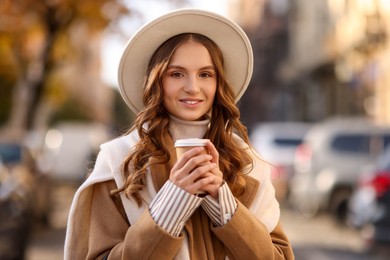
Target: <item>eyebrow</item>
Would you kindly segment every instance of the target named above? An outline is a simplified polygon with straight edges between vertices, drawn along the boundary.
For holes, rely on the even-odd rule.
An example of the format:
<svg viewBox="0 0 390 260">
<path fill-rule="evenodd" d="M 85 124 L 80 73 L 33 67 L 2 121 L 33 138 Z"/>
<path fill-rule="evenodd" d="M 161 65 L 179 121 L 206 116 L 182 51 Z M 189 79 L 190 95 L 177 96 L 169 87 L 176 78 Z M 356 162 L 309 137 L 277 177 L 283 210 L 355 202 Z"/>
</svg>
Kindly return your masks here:
<svg viewBox="0 0 390 260">
<path fill-rule="evenodd" d="M 181 69 L 185 70 L 186 68 L 179 65 L 169 65 L 167 69 Z M 205 66 L 198 69 L 200 70 L 206 70 L 211 69 L 215 71 L 215 67 L 211 65 L 212 66 Z"/>
</svg>

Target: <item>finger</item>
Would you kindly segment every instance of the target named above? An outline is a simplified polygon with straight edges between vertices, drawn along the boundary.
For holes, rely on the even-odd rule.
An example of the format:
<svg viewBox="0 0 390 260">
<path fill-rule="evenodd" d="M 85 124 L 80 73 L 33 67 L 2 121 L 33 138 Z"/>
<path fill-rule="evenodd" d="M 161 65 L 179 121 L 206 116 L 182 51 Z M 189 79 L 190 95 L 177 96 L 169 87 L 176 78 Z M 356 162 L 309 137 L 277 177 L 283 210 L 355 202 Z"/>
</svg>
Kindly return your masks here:
<svg viewBox="0 0 390 260">
<path fill-rule="evenodd" d="M 188 176 L 189 180 L 192 182 L 196 182 L 196 180 L 206 177 L 211 174 L 211 175 L 213 174 L 212 171 L 214 171 L 217 167 L 215 163 L 212 163 L 208 162 L 207 164 L 203 164 L 192 171 L 190 173 Z"/>
<path fill-rule="evenodd" d="M 198 189 L 206 192 L 216 199 L 218 199 L 219 189 L 222 186 L 223 182 L 224 181 L 213 174 L 211 174 L 209 175 L 198 182 L 198 184 L 202 184 L 203 185 L 199 188 Z"/>
<path fill-rule="evenodd" d="M 217 164 L 218 166 L 219 164 L 219 154 L 213 143 L 210 141 L 206 143 L 206 146 L 208 150 L 210 155 L 212 156 L 212 160 L 211 160 L 212 162 Z"/>
<path fill-rule="evenodd" d="M 193 183 L 197 183 L 208 186 L 212 187 L 215 186 L 214 189 L 217 189 L 222 185 L 223 181 L 222 175 L 223 175 L 221 171 L 219 171 L 217 167 L 213 167 L 216 165 L 213 163 L 211 164 L 213 165 L 208 168 L 204 167 L 205 169 L 203 170 L 208 170 L 208 171 L 203 173 L 198 177 L 196 176 L 198 176 L 194 171 L 193 176 L 193 177 L 197 177 L 193 180 Z M 204 185 L 200 188 L 205 191 L 205 189 Z"/>
<path fill-rule="evenodd" d="M 203 174 L 202 178 L 197 181 L 197 184 L 202 185 L 197 189 L 204 191 L 209 192 L 207 193 L 213 194 L 218 193 L 218 189 L 220 188 L 224 181 L 213 174 L 209 173 L 204 175 Z"/>
<path fill-rule="evenodd" d="M 222 179 L 223 179 L 223 174 L 218 167 L 215 167 L 215 168 L 211 170 L 211 174 L 212 173 Z"/>
<path fill-rule="evenodd" d="M 210 172 L 216 168 L 216 164 L 208 162 L 212 156 L 204 154 L 196 157 L 206 157 L 207 161 L 203 160 L 200 158 L 192 158 L 187 162 L 185 166 L 180 169 L 174 170 L 176 169 L 171 170 L 170 180 L 178 186 L 188 191 L 189 189 L 188 187 L 194 184 L 196 180 L 202 178 L 205 173 L 213 174 Z"/>
<path fill-rule="evenodd" d="M 183 173 L 189 174 L 189 173 L 194 171 L 195 169 L 201 167 L 199 166 L 210 164 L 212 159 L 212 156 L 208 154 L 201 154 L 199 155 L 198 155 L 189 159 L 183 166 L 181 170 L 183 171 Z"/>
<path fill-rule="evenodd" d="M 180 178 L 178 178 L 174 181 L 176 181 L 178 186 L 184 188 L 191 186 L 196 183 L 201 179 L 203 179 L 206 175 L 206 174 L 210 175 L 211 174 L 212 176 L 211 170 L 213 170 L 216 166 L 216 165 L 212 163 L 208 163 L 198 167 L 188 174 L 185 175 Z"/>
<path fill-rule="evenodd" d="M 189 185 L 188 186 L 188 190 L 193 194 L 199 193 L 199 191 L 204 191 L 211 190 L 211 188 L 209 188 L 213 186 L 213 184 L 215 177 L 213 174 L 209 173 L 208 174 L 202 175 L 202 177 L 197 179 L 192 183 Z M 207 190 L 203 188 L 208 187 L 209 187 Z"/>
<path fill-rule="evenodd" d="M 204 149 L 201 147 L 196 147 L 194 148 L 189 150 L 184 153 L 183 154 L 180 159 L 179 157 L 174 167 L 178 168 L 182 168 L 187 162 L 187 161 L 196 156 L 204 153 Z"/>
</svg>

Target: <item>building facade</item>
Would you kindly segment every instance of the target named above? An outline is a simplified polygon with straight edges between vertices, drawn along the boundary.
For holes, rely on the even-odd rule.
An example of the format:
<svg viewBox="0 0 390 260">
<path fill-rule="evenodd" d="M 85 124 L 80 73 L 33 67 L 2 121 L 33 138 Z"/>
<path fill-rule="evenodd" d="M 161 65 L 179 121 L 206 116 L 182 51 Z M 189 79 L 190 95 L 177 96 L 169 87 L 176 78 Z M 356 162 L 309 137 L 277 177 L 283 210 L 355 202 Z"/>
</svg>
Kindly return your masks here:
<svg viewBox="0 0 390 260">
<path fill-rule="evenodd" d="M 315 121 L 334 115 L 368 115 L 374 117 L 379 123 L 390 124 L 390 72 L 389 68 L 390 48 L 388 38 L 390 31 L 390 2 L 383 0 L 330 0 L 322 1 L 300 0 L 237 0 L 231 1 L 232 17 L 243 26 L 250 36 L 255 49 L 255 60 L 264 60 L 255 64 L 254 79 L 251 84 L 254 89 L 264 89 L 251 94 L 252 100 L 242 105 L 244 112 L 257 111 L 252 104 L 257 94 L 257 100 L 267 102 L 261 109 L 268 111 L 263 115 L 256 115 L 249 119 L 249 126 L 255 120 L 292 120 Z M 271 81 L 257 75 L 270 68 L 273 76 Z M 245 106 L 252 108 L 245 111 Z"/>
</svg>

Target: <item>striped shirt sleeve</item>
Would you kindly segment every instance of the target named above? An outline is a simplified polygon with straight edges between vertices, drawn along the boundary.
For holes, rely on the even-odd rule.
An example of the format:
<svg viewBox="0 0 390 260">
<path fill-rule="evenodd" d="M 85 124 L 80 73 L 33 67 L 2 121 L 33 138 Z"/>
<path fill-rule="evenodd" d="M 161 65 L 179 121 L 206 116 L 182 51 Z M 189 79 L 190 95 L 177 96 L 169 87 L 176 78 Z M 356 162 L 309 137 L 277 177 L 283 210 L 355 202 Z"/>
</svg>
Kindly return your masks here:
<svg viewBox="0 0 390 260">
<path fill-rule="evenodd" d="M 172 235 L 178 237 L 187 221 L 191 216 L 195 210 L 199 207 L 203 199 L 191 194 L 180 188 L 170 181 L 168 180 L 160 190 L 150 204 L 149 209 L 151 215 L 158 225 Z"/>
<path fill-rule="evenodd" d="M 219 200 L 214 199 L 212 196 L 206 196 L 201 204 L 202 207 L 208 215 L 215 226 L 222 226 L 229 222 L 235 212 L 237 208 L 237 203 L 226 182 L 219 188 Z"/>
</svg>

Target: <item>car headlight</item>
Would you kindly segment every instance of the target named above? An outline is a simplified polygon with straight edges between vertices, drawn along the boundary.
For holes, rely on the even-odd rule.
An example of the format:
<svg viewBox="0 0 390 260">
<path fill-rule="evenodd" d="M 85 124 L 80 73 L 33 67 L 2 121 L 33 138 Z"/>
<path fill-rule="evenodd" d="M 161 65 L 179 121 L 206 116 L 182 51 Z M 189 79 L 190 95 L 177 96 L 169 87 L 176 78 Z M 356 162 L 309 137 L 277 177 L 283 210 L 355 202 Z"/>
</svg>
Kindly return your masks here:
<svg viewBox="0 0 390 260">
<path fill-rule="evenodd" d="M 55 129 L 52 129 L 48 131 L 45 137 L 45 143 L 48 148 L 53 149 L 58 149 L 62 144 L 63 140 L 63 136 L 61 132 Z"/>
<path fill-rule="evenodd" d="M 315 184 L 318 190 L 322 192 L 329 191 L 333 186 L 336 180 L 336 175 L 334 171 L 329 169 L 325 169 L 321 171 L 320 171 L 315 180 Z"/>
</svg>

